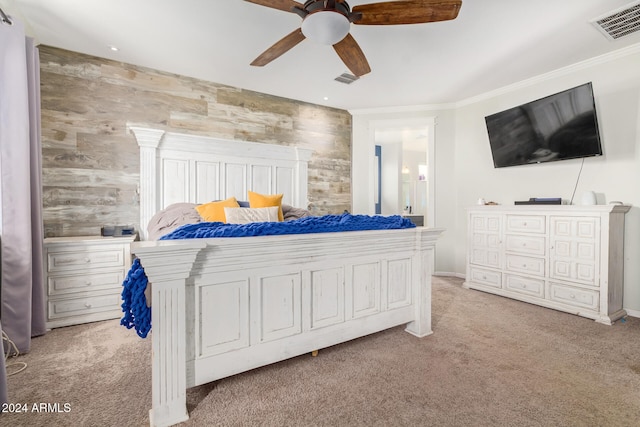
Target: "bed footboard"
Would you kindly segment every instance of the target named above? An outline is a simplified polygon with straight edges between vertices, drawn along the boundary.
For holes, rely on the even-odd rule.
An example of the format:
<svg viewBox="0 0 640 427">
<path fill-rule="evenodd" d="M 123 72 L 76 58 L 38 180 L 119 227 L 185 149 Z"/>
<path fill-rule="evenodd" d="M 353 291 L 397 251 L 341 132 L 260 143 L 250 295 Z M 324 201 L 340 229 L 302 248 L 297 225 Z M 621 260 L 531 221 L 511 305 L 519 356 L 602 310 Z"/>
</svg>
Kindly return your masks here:
<svg viewBox="0 0 640 427">
<path fill-rule="evenodd" d="M 406 323 L 406 331 L 418 337 L 431 335 L 431 282 L 435 243 L 442 230 L 418 227 L 411 229 L 236 238 L 180 240 L 135 243 L 131 251 L 139 257 L 152 286 L 152 338 L 153 342 L 151 426 L 169 426 L 188 420 L 185 389 Z"/>
</svg>

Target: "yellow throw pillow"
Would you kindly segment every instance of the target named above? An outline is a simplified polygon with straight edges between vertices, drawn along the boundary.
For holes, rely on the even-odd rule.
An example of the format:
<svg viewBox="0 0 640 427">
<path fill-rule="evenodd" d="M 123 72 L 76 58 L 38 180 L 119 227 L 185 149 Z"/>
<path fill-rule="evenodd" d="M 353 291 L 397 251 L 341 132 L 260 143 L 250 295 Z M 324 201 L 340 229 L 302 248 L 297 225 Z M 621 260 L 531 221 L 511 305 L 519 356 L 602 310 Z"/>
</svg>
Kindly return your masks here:
<svg viewBox="0 0 640 427">
<path fill-rule="evenodd" d="M 231 197 L 225 200 L 212 202 L 200 205 L 195 208 L 200 215 L 205 221 L 212 222 L 226 222 L 224 207 L 240 207 L 235 197 Z"/>
<path fill-rule="evenodd" d="M 248 196 L 250 208 L 260 208 L 276 206 L 278 207 L 278 221 L 283 221 L 283 217 L 282 206 L 281 208 L 283 194 L 269 195 L 265 195 L 249 191 L 248 190 Z"/>
</svg>

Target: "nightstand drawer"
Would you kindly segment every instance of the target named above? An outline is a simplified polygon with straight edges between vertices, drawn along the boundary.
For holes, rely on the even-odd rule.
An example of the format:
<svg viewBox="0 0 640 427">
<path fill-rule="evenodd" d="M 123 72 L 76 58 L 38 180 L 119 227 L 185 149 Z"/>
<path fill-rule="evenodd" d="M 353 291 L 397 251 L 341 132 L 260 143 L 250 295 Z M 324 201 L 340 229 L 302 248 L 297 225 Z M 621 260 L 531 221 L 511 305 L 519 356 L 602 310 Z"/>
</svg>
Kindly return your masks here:
<svg viewBox="0 0 640 427">
<path fill-rule="evenodd" d="M 89 274 L 79 275 L 75 274 L 71 275 L 50 275 L 48 278 L 48 296 L 63 295 L 78 292 L 90 292 L 108 289 L 119 289 L 122 285 L 124 278 L 124 273 L 122 269 Z"/>
<path fill-rule="evenodd" d="M 84 250 L 75 252 L 69 251 L 49 251 L 47 257 L 47 271 L 50 273 L 88 268 L 109 267 L 124 267 L 124 250 L 122 245 L 109 247 L 102 246 L 95 248 L 88 246 Z"/>
<path fill-rule="evenodd" d="M 67 317 L 93 314 L 107 311 L 120 310 L 121 302 L 120 294 L 113 294 L 109 295 L 95 296 L 82 298 L 64 299 L 57 300 L 53 299 L 49 299 L 48 304 L 48 318 L 51 320 Z"/>
</svg>

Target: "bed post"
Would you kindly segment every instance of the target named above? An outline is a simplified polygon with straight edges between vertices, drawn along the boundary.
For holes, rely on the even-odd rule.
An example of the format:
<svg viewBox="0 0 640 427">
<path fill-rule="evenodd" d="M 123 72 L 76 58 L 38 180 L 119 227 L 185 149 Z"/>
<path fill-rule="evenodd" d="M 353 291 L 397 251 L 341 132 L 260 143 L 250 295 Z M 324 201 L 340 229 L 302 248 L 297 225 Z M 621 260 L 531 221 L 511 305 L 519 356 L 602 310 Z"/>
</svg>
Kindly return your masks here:
<svg viewBox="0 0 640 427">
<path fill-rule="evenodd" d="M 149 412 L 150 423 L 152 427 L 170 426 L 185 421 L 189 418 L 186 406 L 186 355 L 187 351 L 186 326 L 186 280 L 191 274 L 197 255 L 207 244 L 202 240 L 195 240 L 186 244 L 182 242 L 178 251 L 172 242 L 142 242 L 132 244 L 132 252 L 139 258 L 151 286 L 152 354 L 152 408 Z"/>
<path fill-rule="evenodd" d="M 431 229 L 419 227 L 416 230 L 416 248 L 417 252 L 416 256 L 415 271 L 413 272 L 414 282 L 413 290 L 416 303 L 415 306 L 415 320 L 407 324 L 405 331 L 417 337 L 424 337 L 432 334 L 431 315 L 431 305 L 432 279 L 434 260 L 435 243 L 442 230 Z"/>
<path fill-rule="evenodd" d="M 147 236 L 146 226 L 159 208 L 158 203 L 158 192 L 156 187 L 157 165 L 157 150 L 165 131 L 131 126 L 128 126 L 128 130 L 133 133 L 140 148 L 140 175 L 139 196 L 146 199 L 140 201 L 140 216 L 139 233 L 142 240 L 146 240 Z"/>
</svg>

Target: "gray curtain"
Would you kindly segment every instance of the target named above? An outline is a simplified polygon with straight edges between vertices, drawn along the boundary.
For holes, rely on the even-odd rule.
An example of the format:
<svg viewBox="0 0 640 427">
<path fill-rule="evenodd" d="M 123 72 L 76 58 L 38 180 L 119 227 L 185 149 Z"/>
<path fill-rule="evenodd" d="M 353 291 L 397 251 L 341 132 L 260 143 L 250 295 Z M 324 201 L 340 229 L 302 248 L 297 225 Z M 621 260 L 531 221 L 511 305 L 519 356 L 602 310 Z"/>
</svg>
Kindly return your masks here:
<svg viewBox="0 0 640 427">
<path fill-rule="evenodd" d="M 10 23 L 0 21 L 0 247 L 0 318 L 3 332 L 14 342 L 21 353 L 29 352 L 31 337 L 46 333 L 44 300 L 42 247 L 43 239 L 41 175 L 39 56 L 33 40 L 25 37 L 23 24 L 12 18 Z M 6 395 L 5 372 L 2 368 L 0 383 L 0 398 Z"/>
</svg>

